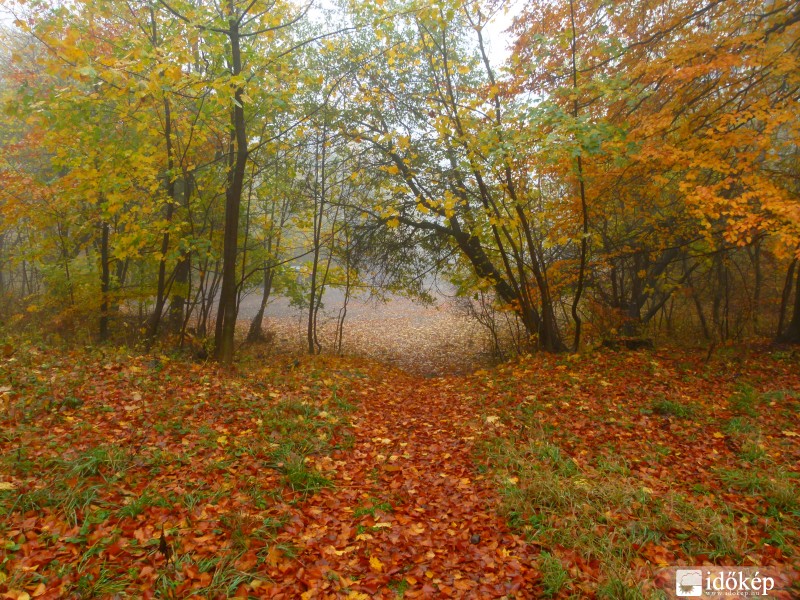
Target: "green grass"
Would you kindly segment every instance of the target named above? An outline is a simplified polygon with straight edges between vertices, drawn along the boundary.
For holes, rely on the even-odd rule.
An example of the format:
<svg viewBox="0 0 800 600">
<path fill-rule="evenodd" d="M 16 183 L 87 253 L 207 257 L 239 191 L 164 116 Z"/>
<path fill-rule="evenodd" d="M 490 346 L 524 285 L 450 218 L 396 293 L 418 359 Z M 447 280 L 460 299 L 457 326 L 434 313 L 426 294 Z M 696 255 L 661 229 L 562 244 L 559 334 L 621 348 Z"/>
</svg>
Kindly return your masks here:
<svg viewBox="0 0 800 600">
<path fill-rule="evenodd" d="M 756 468 L 751 469 L 718 469 L 718 475 L 723 484 L 735 490 L 764 498 L 769 507 L 784 513 L 791 513 L 800 518 L 800 489 L 787 472 L 780 469 L 772 469 L 768 474 Z"/>
<path fill-rule="evenodd" d="M 132 461 L 129 453 L 118 447 L 94 447 L 72 459 L 64 460 L 63 464 L 69 476 L 84 478 L 100 475 L 107 479 L 116 476 L 126 470 Z"/>
<path fill-rule="evenodd" d="M 674 492 L 658 495 L 645 488 L 621 466 L 619 460 L 607 459 L 600 461 L 597 467 L 580 466 L 561 449 L 538 433 L 523 446 L 519 440 L 501 440 L 496 438 L 485 443 L 480 454 L 492 464 L 501 485 L 502 508 L 512 526 L 526 534 L 543 552 L 537 565 L 542 574 L 541 584 L 545 596 L 551 597 L 559 594 L 570 585 L 559 548 L 573 549 L 587 561 L 598 561 L 602 575 L 596 586 L 600 597 L 643 598 L 642 583 L 632 572 L 630 566 L 643 547 L 662 544 L 667 537 L 683 536 L 687 549 L 696 554 L 704 553 L 715 558 L 739 559 L 746 551 L 746 543 L 729 524 L 732 518 L 715 510 L 698 508 L 684 497 Z"/>
<path fill-rule="evenodd" d="M 356 520 L 364 516 L 368 516 L 375 517 L 376 511 L 389 512 L 393 510 L 392 505 L 388 502 L 382 502 L 376 498 L 370 498 L 368 505 L 358 507 L 353 511 L 353 516 Z"/>
<path fill-rule="evenodd" d="M 405 597 L 405 592 L 411 587 L 408 581 L 404 579 L 392 579 L 387 584 L 390 589 L 392 589 L 395 594 L 396 598 L 401 599 Z"/>
<path fill-rule="evenodd" d="M 737 416 L 730 419 L 723 427 L 723 431 L 729 435 L 742 434 L 744 435 L 754 433 L 758 431 L 758 427 L 753 424 L 750 419 L 741 416 Z"/>
<path fill-rule="evenodd" d="M 538 565 L 542 575 L 541 583 L 544 596 L 550 598 L 558 594 L 567 585 L 570 580 L 568 573 L 559 559 L 548 552 L 542 552 L 539 558 Z"/>
<path fill-rule="evenodd" d="M 758 417 L 757 405 L 760 399 L 754 388 L 748 384 L 739 384 L 735 393 L 730 397 L 729 402 L 732 411 L 736 413 L 752 417 Z"/>
<path fill-rule="evenodd" d="M 72 591 L 82 598 L 104 598 L 124 592 L 129 587 L 129 582 L 125 579 L 120 578 L 118 574 L 103 566 L 97 573 L 88 573 L 81 576 L 73 587 Z"/>
<path fill-rule="evenodd" d="M 284 479 L 287 485 L 295 492 L 297 492 L 304 496 L 315 493 L 324 488 L 333 486 L 332 482 L 319 472 L 313 469 L 309 469 L 303 460 L 294 459 L 286 463 L 283 469 Z"/>
<path fill-rule="evenodd" d="M 682 419 L 686 419 L 694 415 L 695 411 L 694 408 L 686 405 L 663 398 L 652 401 L 651 408 L 654 413 L 663 416 L 669 416 Z"/>
</svg>

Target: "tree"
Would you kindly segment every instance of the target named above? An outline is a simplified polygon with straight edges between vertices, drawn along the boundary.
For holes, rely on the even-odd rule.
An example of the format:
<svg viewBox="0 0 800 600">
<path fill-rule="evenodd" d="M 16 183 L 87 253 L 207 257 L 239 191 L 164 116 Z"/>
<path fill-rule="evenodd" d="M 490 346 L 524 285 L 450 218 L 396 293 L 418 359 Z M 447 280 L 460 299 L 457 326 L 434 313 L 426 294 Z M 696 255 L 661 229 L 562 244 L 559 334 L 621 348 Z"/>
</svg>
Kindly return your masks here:
<svg viewBox="0 0 800 600">
<path fill-rule="evenodd" d="M 377 27 L 369 39 L 352 41 L 352 64 L 358 64 L 351 87 L 358 90 L 352 102 L 358 107 L 343 117 L 350 125 L 348 135 L 359 144 L 368 144 L 375 152 L 375 166 L 388 175 L 371 213 L 388 225 L 432 232 L 451 243 L 481 280 L 492 285 L 501 301 L 518 314 L 532 340 L 544 350 L 563 350 L 543 241 L 541 210 L 524 161 L 514 146 L 520 132 L 519 106 L 507 100 L 487 55 L 481 31 L 487 19 L 459 1 L 433 6 L 411 2 L 386 5 L 391 12 L 368 16 Z M 369 50 L 374 60 L 356 60 Z M 362 6 L 364 16 L 371 10 Z M 381 66 L 389 64 L 388 74 Z"/>
</svg>

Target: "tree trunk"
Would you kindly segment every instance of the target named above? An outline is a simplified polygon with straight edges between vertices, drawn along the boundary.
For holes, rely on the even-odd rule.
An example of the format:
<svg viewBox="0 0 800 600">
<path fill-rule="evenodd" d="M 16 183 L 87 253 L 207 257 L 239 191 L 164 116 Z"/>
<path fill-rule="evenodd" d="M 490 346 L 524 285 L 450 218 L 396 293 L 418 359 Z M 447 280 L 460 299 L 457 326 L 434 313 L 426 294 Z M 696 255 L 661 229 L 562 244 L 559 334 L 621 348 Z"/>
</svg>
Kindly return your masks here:
<svg viewBox="0 0 800 600">
<path fill-rule="evenodd" d="M 99 338 L 101 342 L 106 342 L 109 336 L 109 300 L 110 282 L 109 245 L 110 225 L 104 221 L 101 226 L 101 246 L 100 250 L 101 270 L 101 299 L 99 325 Z"/>
<path fill-rule="evenodd" d="M 243 89 L 238 86 L 234 95 L 235 100 L 232 112 L 233 140 L 229 154 L 229 170 L 226 191 L 225 218 L 223 244 L 223 257 L 222 282 L 215 334 L 215 358 L 224 364 L 231 364 L 234 356 L 234 339 L 237 316 L 237 287 L 236 274 L 238 243 L 239 215 L 248 155 L 248 146 L 242 97 Z M 242 71 L 239 23 L 231 14 L 228 36 L 231 44 L 232 74 L 237 77 Z"/>
<path fill-rule="evenodd" d="M 789 343 L 796 344 L 800 343 L 800 268 L 797 271 L 797 279 L 795 285 L 795 297 L 793 307 L 791 320 L 788 326 L 779 336 L 779 341 Z M 790 267 L 790 272 L 795 269 L 797 262 L 796 258 Z M 783 314 L 783 305 L 781 311 Z M 785 297 L 789 295 L 785 293 Z M 786 278 L 790 281 L 792 279 Z"/>
<path fill-rule="evenodd" d="M 313 195 L 314 195 L 314 208 L 313 257 L 309 296 L 309 305 L 307 327 L 307 346 L 309 354 L 315 354 L 319 352 L 319 345 L 317 341 L 317 316 L 322 297 L 317 298 L 318 290 L 317 284 L 321 246 L 321 235 L 325 201 L 327 191 L 326 187 L 327 131 L 327 122 L 324 121 L 321 141 L 318 153 L 316 153 L 315 176 Z"/>
<path fill-rule="evenodd" d="M 167 224 L 167 228 L 164 232 L 162 238 L 157 284 L 156 302 L 149 329 L 147 344 L 149 347 L 157 336 L 164 307 L 166 303 L 166 264 L 170 241 L 169 225 L 173 219 L 176 195 L 176 186 L 172 171 L 173 167 L 171 132 L 171 120 L 170 105 L 168 100 L 165 96 L 163 100 L 165 115 L 165 130 L 167 161 L 166 185 L 168 198 L 165 209 L 165 217 Z"/>
<path fill-rule="evenodd" d="M 265 266 L 264 284 L 261 302 L 258 310 L 250 325 L 247 337 L 247 342 L 254 342 L 263 339 L 263 335 L 262 328 L 264 312 L 270 296 L 274 277 L 274 269 Z"/>
<path fill-rule="evenodd" d="M 174 271 L 174 292 L 170 301 L 169 318 L 169 328 L 171 332 L 178 333 L 183 328 L 186 306 L 186 302 L 188 295 L 188 281 L 191 269 L 191 252 L 185 252 L 180 257 Z"/>
<path fill-rule="evenodd" d="M 582 231 L 578 279 L 571 309 L 572 316 L 575 326 L 573 345 L 573 351 L 577 352 L 580 347 L 582 321 L 578 309 L 583 290 L 588 246 L 588 213 L 581 152 L 579 148 L 576 159 L 576 163 L 582 219 Z M 573 98 L 573 117 L 577 123 L 579 112 L 578 87 L 576 58 L 577 46 L 573 0 L 570 0 L 571 38 L 571 56 L 574 100 Z"/>
<path fill-rule="evenodd" d="M 164 307 L 166 303 L 166 264 L 170 241 L 169 225 L 173 218 L 176 196 L 176 187 L 173 170 L 174 166 L 172 142 L 172 132 L 171 109 L 169 100 L 165 93 L 162 98 L 164 111 L 164 132 L 167 161 L 167 170 L 165 174 L 167 197 L 167 201 L 165 209 L 165 218 L 168 226 L 163 233 L 160 254 L 155 308 L 151 320 L 147 340 L 147 347 L 151 346 L 157 336 Z M 154 47 L 158 47 L 158 38 L 154 11 L 152 6 L 150 10 L 152 43 Z"/>
<path fill-rule="evenodd" d="M 5 294 L 5 283 L 3 271 L 3 249 L 5 238 L 5 233 L 0 233 L 0 297 Z M 69 283 L 69 276 L 67 280 Z"/>
</svg>

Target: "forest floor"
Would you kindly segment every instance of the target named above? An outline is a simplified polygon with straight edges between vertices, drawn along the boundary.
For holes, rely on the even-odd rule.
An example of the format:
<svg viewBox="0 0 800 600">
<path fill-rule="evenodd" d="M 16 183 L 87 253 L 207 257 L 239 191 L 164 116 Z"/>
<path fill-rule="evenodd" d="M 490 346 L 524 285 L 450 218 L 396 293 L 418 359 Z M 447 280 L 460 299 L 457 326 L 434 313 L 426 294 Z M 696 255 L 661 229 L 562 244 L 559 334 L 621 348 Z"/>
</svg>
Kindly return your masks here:
<svg viewBox="0 0 800 600">
<path fill-rule="evenodd" d="M 797 351 L 722 349 L 706 363 L 704 354 L 680 351 L 590 353 L 579 356 L 535 356 L 459 376 L 433 377 L 413 374 L 366 359 L 263 357 L 252 347 L 233 371 L 169 356 L 138 356 L 108 349 L 68 350 L 22 343 L 6 347 L 0 362 L 0 597 L 16 599 L 71 597 L 464 598 L 665 598 L 658 586 L 671 585 L 661 568 L 677 565 L 753 565 L 776 579 L 776 598 L 796 598 L 800 592 L 800 428 L 800 372 Z"/>
<path fill-rule="evenodd" d="M 371 359 L 400 368 L 408 372 L 425 376 L 467 374 L 480 367 L 495 362 L 487 330 L 471 318 L 461 302 L 441 288 L 431 285 L 428 290 L 433 299 L 432 303 L 424 304 L 417 300 L 391 295 L 382 300 L 361 295 L 350 299 L 347 309 L 342 348 L 344 354 Z M 276 353 L 303 353 L 307 347 L 307 312 L 291 306 L 287 298 L 276 296 L 270 302 L 263 326 L 273 340 L 272 351 Z M 334 289 L 326 293 L 323 307 L 318 319 L 318 337 L 324 353 L 331 353 L 335 345 L 336 324 L 343 298 L 340 291 Z M 258 308 L 257 298 L 251 295 L 243 300 L 240 311 L 241 325 L 241 337 L 245 337 L 250 320 Z"/>
</svg>

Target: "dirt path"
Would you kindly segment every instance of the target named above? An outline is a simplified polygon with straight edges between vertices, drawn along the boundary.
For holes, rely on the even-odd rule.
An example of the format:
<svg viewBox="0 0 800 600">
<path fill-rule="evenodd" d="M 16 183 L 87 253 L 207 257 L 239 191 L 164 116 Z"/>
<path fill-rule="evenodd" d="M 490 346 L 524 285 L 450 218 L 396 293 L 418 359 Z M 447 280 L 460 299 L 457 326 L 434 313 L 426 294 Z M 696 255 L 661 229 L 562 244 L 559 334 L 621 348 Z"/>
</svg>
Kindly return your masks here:
<svg viewBox="0 0 800 600">
<path fill-rule="evenodd" d="M 360 408 L 353 416 L 355 441 L 352 450 L 336 454 L 320 467 L 336 469 L 335 488 L 323 490 L 300 505 L 292 522 L 279 534 L 279 541 L 297 547 L 296 561 L 279 560 L 270 574 L 278 584 L 268 592 L 268 597 L 295 598 L 341 598 L 399 597 L 402 591 L 405 598 L 476 598 L 531 597 L 536 574 L 531 551 L 521 538 L 510 533 L 502 517 L 497 514 L 498 499 L 489 480 L 477 472 L 470 453 L 475 434 L 468 423 L 473 408 L 449 387 L 447 379 L 422 379 L 397 372 L 392 379 L 379 382 L 361 392 Z"/>
</svg>

